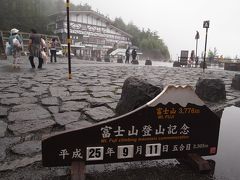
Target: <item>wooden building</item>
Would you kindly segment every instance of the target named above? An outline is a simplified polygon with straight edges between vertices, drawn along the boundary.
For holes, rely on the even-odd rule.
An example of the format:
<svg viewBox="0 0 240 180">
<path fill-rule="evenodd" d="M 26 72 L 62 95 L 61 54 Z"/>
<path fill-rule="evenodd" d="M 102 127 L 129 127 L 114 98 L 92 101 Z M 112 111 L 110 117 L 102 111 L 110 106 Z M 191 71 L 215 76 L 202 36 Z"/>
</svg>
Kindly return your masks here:
<svg viewBox="0 0 240 180">
<path fill-rule="evenodd" d="M 70 31 L 72 43 L 71 46 L 71 51 L 76 55 L 82 58 L 87 59 L 92 59 L 101 58 L 105 55 L 110 51 L 119 48 L 125 49 L 129 46 L 131 46 L 131 35 L 119 29 L 112 25 L 112 23 L 110 19 L 97 12 L 93 11 L 70 11 Z M 61 13 L 54 14 L 49 16 L 51 21 L 48 25 L 48 30 L 54 31 L 54 34 L 58 35 L 61 41 L 63 48 L 67 46 L 67 21 L 66 12 L 59 12 Z"/>
</svg>

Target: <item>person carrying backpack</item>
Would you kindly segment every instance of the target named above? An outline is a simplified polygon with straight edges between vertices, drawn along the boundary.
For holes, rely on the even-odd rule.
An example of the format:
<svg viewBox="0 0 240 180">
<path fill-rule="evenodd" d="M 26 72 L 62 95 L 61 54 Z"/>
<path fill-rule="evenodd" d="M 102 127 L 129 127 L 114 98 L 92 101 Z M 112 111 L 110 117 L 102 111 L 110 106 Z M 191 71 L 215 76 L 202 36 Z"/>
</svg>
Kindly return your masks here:
<svg viewBox="0 0 240 180">
<path fill-rule="evenodd" d="M 19 63 L 20 58 L 21 54 L 22 46 L 23 41 L 19 34 L 18 35 L 19 30 L 15 28 L 11 29 L 9 38 L 8 42 L 10 46 L 10 50 L 13 56 L 13 68 L 18 68 L 20 67 L 18 63 Z"/>
</svg>

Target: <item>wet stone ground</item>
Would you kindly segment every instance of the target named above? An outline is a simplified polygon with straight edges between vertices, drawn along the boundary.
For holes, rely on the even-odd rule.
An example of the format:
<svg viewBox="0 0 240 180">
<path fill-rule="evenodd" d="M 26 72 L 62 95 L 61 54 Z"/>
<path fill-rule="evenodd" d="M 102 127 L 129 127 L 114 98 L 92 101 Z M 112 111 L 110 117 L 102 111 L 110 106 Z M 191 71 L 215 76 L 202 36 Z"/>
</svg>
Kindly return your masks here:
<svg viewBox="0 0 240 180">
<path fill-rule="evenodd" d="M 6 61 L 0 60 L 0 180 L 11 179 L 69 179 L 69 167 L 55 168 L 50 168 L 42 167 L 41 162 L 41 140 L 46 137 L 53 134 L 66 131 L 89 126 L 95 123 L 100 122 L 115 116 L 115 108 L 121 96 L 123 81 L 130 76 L 135 76 L 147 80 L 154 85 L 158 86 L 171 84 L 184 85 L 188 84 L 194 87 L 199 77 L 203 77 L 219 78 L 224 81 L 227 93 L 227 100 L 216 104 L 210 103 L 206 104 L 215 111 L 224 107 L 232 105 L 239 102 L 240 92 L 231 88 L 232 78 L 235 76 L 236 72 L 213 69 L 207 69 L 203 74 L 202 69 L 196 68 L 175 68 L 156 66 L 124 65 L 126 64 L 93 62 L 74 59 L 72 61 L 72 79 L 68 80 L 68 68 L 66 59 L 59 59 L 59 63 L 48 64 L 41 70 L 32 70 L 29 65 L 25 56 L 22 61 L 19 69 L 12 69 L 10 62 L 11 60 Z M 212 179 L 211 175 L 201 175 L 180 164 L 176 160 L 168 161 L 159 161 L 139 162 L 137 163 L 89 166 L 87 167 L 88 179 L 137 179 L 177 179 L 197 179 Z"/>
</svg>

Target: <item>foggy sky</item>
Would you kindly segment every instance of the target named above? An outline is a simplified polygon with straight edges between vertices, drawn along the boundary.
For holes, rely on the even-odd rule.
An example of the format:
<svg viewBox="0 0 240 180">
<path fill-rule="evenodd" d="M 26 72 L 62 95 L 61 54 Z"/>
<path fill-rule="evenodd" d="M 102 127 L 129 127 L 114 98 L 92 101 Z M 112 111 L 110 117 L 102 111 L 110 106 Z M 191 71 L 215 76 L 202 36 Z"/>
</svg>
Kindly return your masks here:
<svg viewBox="0 0 240 180">
<path fill-rule="evenodd" d="M 157 31 L 160 38 L 164 40 L 165 44 L 168 46 L 171 57 L 175 60 L 177 56 L 179 56 L 181 50 L 195 50 L 196 42 L 195 38 L 196 30 L 200 32 L 200 37 L 198 45 L 198 55 L 200 55 L 204 50 L 205 37 L 206 29 L 203 28 L 203 21 L 210 20 L 210 27 L 208 31 L 207 49 L 213 50 L 215 46 L 219 55 L 233 58 L 237 55 L 240 59 L 240 9 L 240 0 L 71 0 L 69 1 L 75 4 L 89 4 L 93 10 L 97 10 L 105 15 L 107 15 L 113 20 L 117 17 L 121 17 L 126 24 L 131 22 L 141 29 L 149 29 L 152 31 Z"/>
</svg>

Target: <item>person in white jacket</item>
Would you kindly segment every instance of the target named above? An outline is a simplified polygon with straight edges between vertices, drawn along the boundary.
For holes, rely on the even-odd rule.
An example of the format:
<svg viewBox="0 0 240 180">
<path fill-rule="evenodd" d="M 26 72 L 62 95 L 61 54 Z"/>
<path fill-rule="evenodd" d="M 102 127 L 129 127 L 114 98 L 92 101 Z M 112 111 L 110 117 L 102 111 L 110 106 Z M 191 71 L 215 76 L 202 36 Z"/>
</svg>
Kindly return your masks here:
<svg viewBox="0 0 240 180">
<path fill-rule="evenodd" d="M 17 68 L 21 67 L 19 66 L 19 62 L 21 54 L 22 48 L 22 43 L 23 41 L 19 34 L 18 35 L 19 30 L 15 28 L 12 28 L 10 32 L 10 36 L 8 42 L 11 48 L 10 47 L 11 51 L 11 52 L 13 56 L 13 67 L 15 68 L 19 67 Z"/>
</svg>

